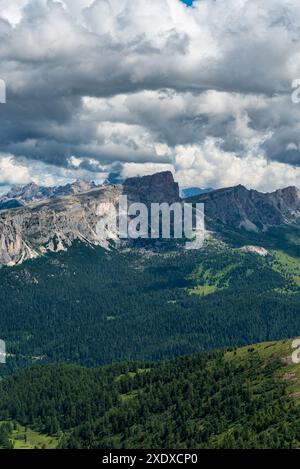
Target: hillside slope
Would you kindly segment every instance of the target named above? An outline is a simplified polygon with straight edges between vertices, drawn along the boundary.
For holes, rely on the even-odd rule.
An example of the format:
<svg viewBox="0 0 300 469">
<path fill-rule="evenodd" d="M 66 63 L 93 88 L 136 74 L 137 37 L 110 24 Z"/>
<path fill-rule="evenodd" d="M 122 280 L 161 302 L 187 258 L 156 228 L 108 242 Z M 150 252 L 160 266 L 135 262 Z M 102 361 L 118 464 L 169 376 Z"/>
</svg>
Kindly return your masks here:
<svg viewBox="0 0 300 469">
<path fill-rule="evenodd" d="M 61 447 L 74 448 L 300 448 L 300 365 L 292 364 L 292 340 L 279 342 L 265 343 L 225 352 L 219 351 L 194 355 L 156 363 L 132 363 L 110 366 L 99 369 L 88 369 L 64 365 L 36 366 L 0 383 L 0 420 L 8 422 L 12 419 L 36 432 L 45 433 L 54 440 L 59 437 Z M 8 442 L 13 437 L 7 435 Z"/>
<path fill-rule="evenodd" d="M 118 361 L 139 360 L 157 360 L 221 347 L 240 346 L 261 341 L 276 340 L 300 334 L 300 318 L 299 314 L 300 296 L 299 286 L 300 270 L 299 258 L 290 256 L 279 250 L 270 250 L 266 257 L 217 244 L 212 244 L 202 251 L 183 251 L 156 253 L 139 250 L 105 252 L 100 248 L 92 249 L 82 245 L 73 246 L 69 251 L 50 255 L 13 268 L 0 269 L 0 298 L 1 310 L 0 321 L 1 339 L 6 340 L 8 355 L 7 365 L 1 365 L 0 375 L 13 372 L 17 368 L 37 363 L 63 362 L 91 366 L 98 366 Z"/>
</svg>

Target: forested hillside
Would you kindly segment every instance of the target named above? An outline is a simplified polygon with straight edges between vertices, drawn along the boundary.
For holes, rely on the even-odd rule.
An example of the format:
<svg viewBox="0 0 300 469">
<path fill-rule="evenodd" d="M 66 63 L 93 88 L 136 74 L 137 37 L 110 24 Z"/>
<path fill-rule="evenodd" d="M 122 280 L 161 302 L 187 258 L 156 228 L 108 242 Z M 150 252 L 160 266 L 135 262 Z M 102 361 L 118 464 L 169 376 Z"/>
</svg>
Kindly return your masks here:
<svg viewBox="0 0 300 469">
<path fill-rule="evenodd" d="M 0 383 L 0 410 L 2 446 L 15 446 L 19 441 L 12 429 L 22 425 L 27 431 L 45 435 L 52 444 L 55 438 L 59 447 L 74 448 L 266 448 L 300 448 L 300 366 L 291 363 L 292 340 L 276 343 L 266 343 L 234 350 L 197 354 L 166 361 L 151 363 L 131 363 L 109 366 L 99 369 L 85 369 L 77 366 L 63 365 L 53 365 L 39 366 L 19 372 L 16 376 L 6 379 Z"/>
<path fill-rule="evenodd" d="M 274 246 L 265 257 L 211 241 L 203 251 L 186 251 L 180 248 L 175 251 L 156 251 L 136 249 L 106 252 L 100 248 L 95 249 L 79 244 L 65 252 L 49 255 L 13 268 L 1 268 L 0 273 L 0 324 L 1 338 L 7 342 L 8 361 L 0 369 L 2 375 L 9 374 L 20 367 L 42 363 L 60 362 L 94 366 L 129 360 L 157 360 L 222 347 L 235 346 L 269 340 L 282 339 L 300 334 L 300 265 L 299 258 L 291 252 Z"/>
</svg>

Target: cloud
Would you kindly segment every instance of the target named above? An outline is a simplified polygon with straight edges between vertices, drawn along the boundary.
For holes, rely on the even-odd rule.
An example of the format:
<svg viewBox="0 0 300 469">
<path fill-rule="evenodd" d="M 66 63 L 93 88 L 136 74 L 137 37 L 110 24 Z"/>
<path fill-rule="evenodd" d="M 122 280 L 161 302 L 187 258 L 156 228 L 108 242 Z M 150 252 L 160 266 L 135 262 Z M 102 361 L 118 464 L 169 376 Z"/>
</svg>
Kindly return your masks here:
<svg viewBox="0 0 300 469">
<path fill-rule="evenodd" d="M 224 152 L 221 147 L 218 141 L 210 137 L 205 140 L 201 146 L 177 147 L 174 167 L 180 184 L 185 187 L 193 185 L 193 181 L 197 180 L 200 187 L 227 187 L 242 184 L 249 188 L 255 188 L 262 191 L 271 191 L 289 186 L 300 186 L 300 168 L 274 161 L 268 161 L 264 158 L 258 156 L 250 151 L 244 158 L 237 157 L 234 153 Z"/>
<path fill-rule="evenodd" d="M 300 75 L 299 35 L 300 5 L 296 0 L 228 0 L 222 3 L 211 0 L 195 1 L 193 8 L 187 8 L 180 0 L 146 0 L 135 2 L 128 0 L 0 0 L 0 44 L 1 78 L 7 83 L 7 105 L 0 105 L 0 152 L 12 155 L 16 163 L 25 161 L 31 177 L 35 166 L 46 165 L 55 178 L 65 170 L 100 174 L 109 172 L 118 167 L 123 174 L 138 172 L 148 173 L 150 169 L 172 167 L 181 179 L 195 184 L 221 186 L 245 181 L 250 186 L 265 189 L 297 181 L 300 162 L 300 140 L 299 136 L 300 106 L 291 103 L 291 82 Z M 189 163 L 192 154 L 201 155 L 209 142 L 215 142 L 209 146 L 209 156 L 196 157 L 194 171 L 178 162 L 184 157 Z M 81 162 L 72 167 L 70 158 Z"/>
<path fill-rule="evenodd" d="M 0 9 L 1 13 L 0 16 L 14 25 L 18 23 L 21 20 L 22 16 L 22 10 L 29 2 L 29 0 L 20 0 L 16 1 L 10 0 L 0 0 Z"/>
<path fill-rule="evenodd" d="M 81 165 L 82 161 L 73 157 L 69 158 L 68 167 L 59 167 L 52 165 L 48 165 L 41 161 L 34 161 L 27 158 L 16 158 L 11 154 L 0 154 L 0 193 L 6 192 L 7 186 L 14 185 L 23 185 L 33 181 L 39 185 L 50 186 L 72 182 L 77 178 L 88 180 L 93 180 L 102 184 L 108 175 L 108 168 L 102 167 L 98 164 L 92 168 L 87 165 Z"/>
<path fill-rule="evenodd" d="M 5 156 L 0 159 L 0 185 L 6 185 L 10 183 L 17 184 L 21 184 L 21 183 L 29 181 L 29 171 L 27 167 L 19 163 L 16 163 L 11 155 Z"/>
</svg>

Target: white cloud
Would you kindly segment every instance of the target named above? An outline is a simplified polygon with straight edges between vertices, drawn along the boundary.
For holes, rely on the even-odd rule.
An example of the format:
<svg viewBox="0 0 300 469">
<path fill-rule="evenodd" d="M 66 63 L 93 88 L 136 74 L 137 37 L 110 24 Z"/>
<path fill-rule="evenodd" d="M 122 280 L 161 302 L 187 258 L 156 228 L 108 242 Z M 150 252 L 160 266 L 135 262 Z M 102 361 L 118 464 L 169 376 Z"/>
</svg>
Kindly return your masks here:
<svg viewBox="0 0 300 469">
<path fill-rule="evenodd" d="M 80 162 L 76 159 L 70 157 L 70 164 L 68 168 L 52 166 L 39 161 L 29 160 L 25 158 L 17 159 L 12 155 L 8 154 L 0 154 L 0 193 L 7 191 L 7 186 L 15 184 L 18 185 L 24 185 L 32 181 L 40 185 L 49 186 L 68 183 L 78 179 L 94 180 L 98 183 L 102 183 L 106 178 L 108 174 L 108 171 L 98 165 L 98 170 L 90 171 L 86 168 L 80 166 Z"/>
<path fill-rule="evenodd" d="M 300 187 L 300 168 L 286 164 L 272 161 L 267 161 L 265 157 L 251 154 L 251 152 L 245 157 L 241 159 L 233 153 L 225 152 L 220 148 L 219 142 L 208 137 L 204 142 L 202 146 L 196 146 L 180 147 L 176 148 L 176 152 L 174 168 L 176 172 L 176 176 L 182 186 L 214 187 L 214 188 L 227 187 L 242 184 L 249 188 L 253 188 L 265 192 L 270 191 L 289 186 L 296 186 Z"/>
<path fill-rule="evenodd" d="M 28 182 L 30 177 L 30 173 L 28 168 L 21 164 L 17 163 L 11 155 L 8 155 L 0 158 L 0 185 L 4 185 L 9 183 L 16 184 L 20 184 L 24 182 Z"/>
<path fill-rule="evenodd" d="M 0 17 L 10 22 L 11 24 L 15 25 L 21 20 L 22 16 L 22 10 L 29 2 L 29 0 L 0 0 Z"/>
<path fill-rule="evenodd" d="M 0 0 L 0 16 L 11 23 L 0 21 L 0 49 L 1 73 L 8 86 L 8 102 L 0 111 L 0 151 L 14 155 L 14 160 L 20 164 L 27 156 L 29 167 L 46 163 L 56 178 L 61 171 L 71 170 L 94 172 L 97 177 L 120 163 L 124 165 L 123 173 L 148 172 L 152 168 L 174 167 L 184 182 L 199 178 L 203 185 L 231 185 L 239 182 L 265 190 L 297 181 L 300 162 L 300 106 L 293 105 L 290 98 L 292 81 L 300 74 L 299 33 L 300 5 L 297 0 L 230 0 L 225 2 L 210 0 L 195 1 L 194 8 L 187 8 L 178 0 L 65 0 L 55 2 L 50 0 Z"/>
</svg>

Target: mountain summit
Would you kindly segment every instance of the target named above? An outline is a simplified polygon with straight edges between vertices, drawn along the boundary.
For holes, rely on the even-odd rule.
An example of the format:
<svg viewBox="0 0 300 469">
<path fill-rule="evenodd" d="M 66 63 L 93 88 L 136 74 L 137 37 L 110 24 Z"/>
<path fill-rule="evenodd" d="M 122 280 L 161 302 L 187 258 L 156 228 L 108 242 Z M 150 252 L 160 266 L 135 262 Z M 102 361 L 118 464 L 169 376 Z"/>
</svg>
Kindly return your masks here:
<svg viewBox="0 0 300 469">
<path fill-rule="evenodd" d="M 106 216 L 110 210 L 112 204 L 117 207 L 120 195 L 126 194 L 130 202 L 142 202 L 148 204 L 152 202 L 166 202 L 171 203 L 180 201 L 178 184 L 174 182 L 172 172 L 162 172 L 154 175 L 128 179 L 123 185 L 107 185 L 97 186 L 93 183 L 76 182 L 67 186 L 56 188 L 44 188 L 31 184 L 19 189 L 14 188 L 9 195 L 11 200 L 23 206 L 17 208 L 0 211 L 0 231 L 1 235 L 0 252 L 0 264 L 9 265 L 19 264 L 28 259 L 36 258 L 47 252 L 55 252 L 67 249 L 76 239 L 92 245 L 109 246 L 106 238 L 100 240 L 97 231 L 97 224 L 102 216 Z M 99 206 L 103 210 L 99 216 Z M 117 241 L 117 235 L 114 239 Z"/>
<path fill-rule="evenodd" d="M 97 232 L 97 224 L 101 216 L 106 216 L 111 209 L 111 203 L 117 207 L 120 195 L 127 195 L 130 202 L 142 202 L 148 205 L 152 202 L 159 203 L 165 202 L 170 204 L 180 202 L 179 187 L 175 181 L 171 172 L 163 172 L 152 175 L 127 179 L 123 184 L 97 186 L 93 183 L 78 181 L 72 184 L 56 188 L 40 187 L 32 183 L 22 188 L 14 188 L 2 200 L 2 204 L 6 204 L 6 210 L 0 211 L 0 231 L 1 235 L 0 252 L 0 265 L 14 265 L 49 252 L 65 250 L 77 239 L 91 245 L 109 246 L 107 239 L 99 239 Z M 266 194 L 240 186 L 217 190 L 186 199 L 185 202 L 201 203 L 205 205 L 206 222 L 216 221 L 234 228 L 258 232 L 265 232 L 271 228 L 289 224 L 300 226 L 300 191 L 295 187 L 290 187 Z M 98 214 L 100 204 L 102 209 L 101 215 Z M 117 233 L 114 240 L 118 241 Z"/>
<path fill-rule="evenodd" d="M 82 180 L 77 180 L 74 182 L 64 186 L 50 187 L 40 186 L 33 182 L 23 186 L 13 186 L 8 193 L 0 198 L 0 210 L 5 210 L 11 208 L 16 208 L 35 202 L 63 196 L 72 195 L 83 192 L 86 192 L 97 187 L 95 183 Z"/>
<path fill-rule="evenodd" d="M 187 200 L 190 202 L 196 202 L 205 204 L 205 213 L 208 218 L 236 228 L 243 228 L 250 231 L 267 231 L 270 227 L 277 226 L 288 223 L 295 224 L 300 224 L 300 191 L 295 187 L 289 187 L 270 193 L 262 193 L 255 190 L 249 190 L 239 184 L 238 186 L 217 190 L 207 193 L 198 195 Z"/>
</svg>

